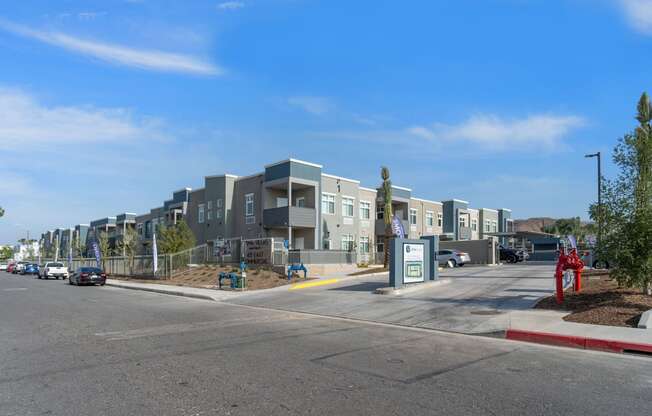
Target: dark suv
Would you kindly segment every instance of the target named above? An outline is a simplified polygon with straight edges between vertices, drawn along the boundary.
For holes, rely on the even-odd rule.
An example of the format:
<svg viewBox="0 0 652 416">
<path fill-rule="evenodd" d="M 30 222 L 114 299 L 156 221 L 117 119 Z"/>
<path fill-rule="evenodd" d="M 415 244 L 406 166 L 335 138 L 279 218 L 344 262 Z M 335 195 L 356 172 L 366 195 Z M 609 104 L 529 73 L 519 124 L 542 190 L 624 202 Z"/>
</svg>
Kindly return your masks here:
<svg viewBox="0 0 652 416">
<path fill-rule="evenodd" d="M 526 259 L 526 255 L 524 251 L 519 249 L 507 248 L 501 245 L 499 247 L 500 256 L 500 260 L 509 263 L 515 263 L 524 261 Z"/>
</svg>

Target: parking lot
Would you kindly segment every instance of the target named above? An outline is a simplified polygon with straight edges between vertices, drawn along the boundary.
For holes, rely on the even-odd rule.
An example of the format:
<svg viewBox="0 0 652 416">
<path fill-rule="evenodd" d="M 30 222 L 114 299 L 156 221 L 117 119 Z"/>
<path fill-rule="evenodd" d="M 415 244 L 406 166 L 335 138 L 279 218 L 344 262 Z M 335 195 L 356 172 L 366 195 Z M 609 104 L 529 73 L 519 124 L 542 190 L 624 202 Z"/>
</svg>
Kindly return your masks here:
<svg viewBox="0 0 652 416">
<path fill-rule="evenodd" d="M 473 334 L 491 333 L 504 330 L 509 323 L 510 311 L 520 311 L 530 309 L 539 298 L 553 293 L 553 281 L 554 265 L 522 264 L 515 265 L 481 266 L 445 269 L 440 274 L 441 278 L 451 280 L 448 283 L 404 295 L 384 296 L 373 293 L 376 288 L 388 285 L 388 273 L 376 276 L 364 276 L 343 279 L 334 284 L 291 291 L 274 291 L 257 293 L 229 300 L 234 303 L 329 316 L 335 316 Z"/>
</svg>

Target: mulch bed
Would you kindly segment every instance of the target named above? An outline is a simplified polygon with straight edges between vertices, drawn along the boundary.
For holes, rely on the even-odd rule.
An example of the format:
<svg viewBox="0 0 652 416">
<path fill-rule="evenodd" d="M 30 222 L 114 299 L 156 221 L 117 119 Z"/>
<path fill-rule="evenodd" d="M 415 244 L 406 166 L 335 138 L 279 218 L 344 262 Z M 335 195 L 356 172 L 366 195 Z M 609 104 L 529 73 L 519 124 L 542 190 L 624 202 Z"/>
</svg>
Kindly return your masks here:
<svg viewBox="0 0 652 416">
<path fill-rule="evenodd" d="M 566 321 L 581 323 L 626 327 L 636 327 L 642 313 L 652 308 L 652 296 L 645 295 L 639 289 L 619 288 L 616 280 L 610 280 L 608 274 L 602 274 L 590 273 L 594 275 L 582 279 L 583 287 L 581 293 L 574 293 L 570 290 L 565 292 L 565 298 L 563 304 L 557 305 L 554 295 L 541 300 L 535 307 L 539 309 L 560 310 L 572 312 L 563 318 Z"/>
<path fill-rule="evenodd" d="M 240 272 L 237 268 L 227 266 L 223 267 L 217 266 L 204 266 L 190 269 L 184 272 L 175 275 L 168 279 L 144 279 L 136 277 L 109 276 L 115 279 L 141 283 L 152 283 L 176 286 L 194 287 L 201 288 L 214 288 L 217 284 L 217 276 L 219 272 Z M 288 282 L 287 276 L 268 269 L 252 269 L 247 270 L 247 290 L 264 289 L 307 281 L 301 277 L 295 276 Z M 227 280 L 222 283 L 228 286 L 231 282 Z M 226 291 L 230 288 L 225 287 Z"/>
</svg>

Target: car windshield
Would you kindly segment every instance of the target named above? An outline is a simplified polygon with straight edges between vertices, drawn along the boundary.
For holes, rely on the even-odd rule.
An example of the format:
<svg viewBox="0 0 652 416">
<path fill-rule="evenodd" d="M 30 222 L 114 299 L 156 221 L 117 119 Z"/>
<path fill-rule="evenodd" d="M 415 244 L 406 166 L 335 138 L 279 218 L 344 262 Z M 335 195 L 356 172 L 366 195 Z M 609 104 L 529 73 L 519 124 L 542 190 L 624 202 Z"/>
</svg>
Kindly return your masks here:
<svg viewBox="0 0 652 416">
<path fill-rule="evenodd" d="M 61 263 L 49 263 L 48 266 L 51 267 L 63 267 L 63 264 Z"/>
<path fill-rule="evenodd" d="M 101 269 L 93 267 L 83 267 L 78 270 L 82 273 L 102 273 Z"/>
</svg>

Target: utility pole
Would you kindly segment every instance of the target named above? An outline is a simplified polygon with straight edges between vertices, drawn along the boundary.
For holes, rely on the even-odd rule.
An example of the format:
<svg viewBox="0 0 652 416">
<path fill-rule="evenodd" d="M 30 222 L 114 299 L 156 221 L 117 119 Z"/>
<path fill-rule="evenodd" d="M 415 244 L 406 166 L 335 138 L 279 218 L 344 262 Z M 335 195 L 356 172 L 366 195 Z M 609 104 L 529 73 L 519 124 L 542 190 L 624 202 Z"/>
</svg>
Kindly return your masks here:
<svg viewBox="0 0 652 416">
<path fill-rule="evenodd" d="M 601 246 L 603 228 L 602 219 L 603 216 L 601 190 L 601 152 L 598 152 L 594 154 L 589 154 L 585 155 L 585 158 L 597 158 L 597 174 L 598 196 L 598 230 L 597 243 L 596 247 L 599 249 Z"/>
</svg>

